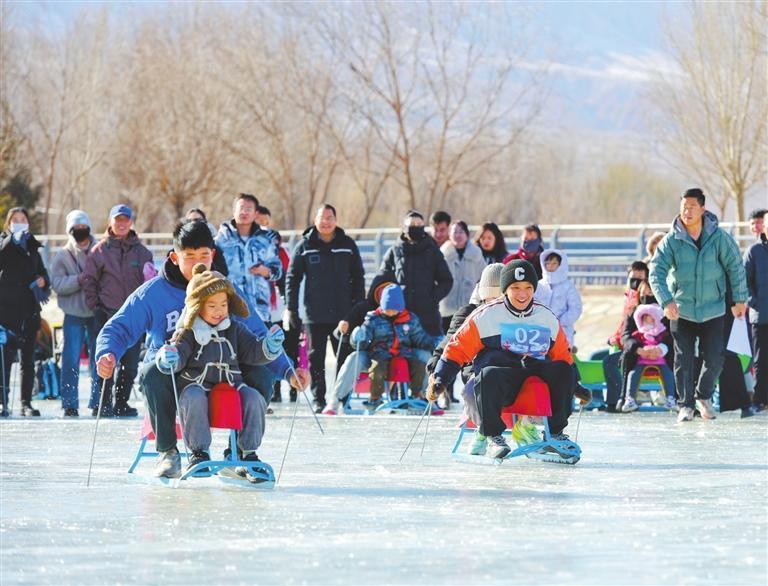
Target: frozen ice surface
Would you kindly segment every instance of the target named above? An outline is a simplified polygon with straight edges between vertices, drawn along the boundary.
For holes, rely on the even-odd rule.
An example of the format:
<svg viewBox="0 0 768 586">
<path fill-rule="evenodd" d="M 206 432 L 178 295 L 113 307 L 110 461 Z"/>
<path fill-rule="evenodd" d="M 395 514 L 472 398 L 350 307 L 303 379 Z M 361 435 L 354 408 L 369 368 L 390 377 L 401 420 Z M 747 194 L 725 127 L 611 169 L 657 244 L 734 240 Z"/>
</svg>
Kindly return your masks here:
<svg viewBox="0 0 768 586">
<path fill-rule="evenodd" d="M 321 437 L 306 406 L 302 404 L 280 486 L 270 493 L 229 486 L 202 486 L 191 480 L 177 490 L 131 480 L 126 472 L 138 445 L 139 420 L 101 420 L 90 489 L 85 486 L 94 421 L 82 408 L 80 420 L 61 420 L 59 403 L 38 401 L 43 410 L 42 420 L 11 419 L 0 422 L 1 584 L 457 584 L 767 584 L 768 415 L 739 420 L 737 413 L 724 414 L 714 421 L 675 425 L 673 413 L 624 414 L 584 413 L 580 427 L 583 460 L 575 467 L 516 459 L 495 467 L 452 462 L 449 452 L 455 436 L 456 412 L 432 419 L 424 455 L 420 457 L 421 431 L 402 464 L 397 461 L 418 421 L 418 416 L 322 417 L 327 435 Z M 268 431 L 260 455 L 278 470 L 294 406 L 284 402 L 268 420 Z M 214 437 L 214 453 L 224 448 L 225 431 Z M 150 472 L 154 462 L 147 459 L 139 470 Z"/>
</svg>

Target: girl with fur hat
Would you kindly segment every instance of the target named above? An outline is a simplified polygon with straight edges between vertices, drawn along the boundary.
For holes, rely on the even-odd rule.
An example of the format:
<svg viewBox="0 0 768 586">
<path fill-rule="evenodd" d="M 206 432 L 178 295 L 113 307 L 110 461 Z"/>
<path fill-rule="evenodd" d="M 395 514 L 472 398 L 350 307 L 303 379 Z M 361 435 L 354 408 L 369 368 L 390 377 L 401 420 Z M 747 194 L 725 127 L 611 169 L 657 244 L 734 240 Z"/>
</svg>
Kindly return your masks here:
<svg viewBox="0 0 768 586">
<path fill-rule="evenodd" d="M 225 382 L 235 387 L 240 393 L 242 409 L 243 429 L 238 435 L 238 447 L 242 451 L 244 460 L 259 461 L 256 451 L 262 440 L 265 424 L 266 402 L 260 393 L 243 382 L 238 364 L 261 365 L 276 359 L 283 352 L 284 333 L 276 325 L 260 340 L 240 322 L 230 319 L 230 314 L 246 318 L 249 313 L 246 303 L 236 293 L 231 283 L 220 273 L 206 269 L 205 265 L 199 264 L 193 268 L 193 275 L 186 289 L 185 307 L 171 343 L 163 346 L 157 353 L 156 362 L 161 371 L 179 373 L 178 377 L 187 384 L 180 391 L 179 408 L 185 442 L 192 453 L 189 461 L 190 467 L 210 459 L 209 452 L 211 437 L 208 415 L 208 392 L 218 383 Z M 236 472 L 254 483 L 262 481 L 247 468 L 238 468 Z"/>
</svg>

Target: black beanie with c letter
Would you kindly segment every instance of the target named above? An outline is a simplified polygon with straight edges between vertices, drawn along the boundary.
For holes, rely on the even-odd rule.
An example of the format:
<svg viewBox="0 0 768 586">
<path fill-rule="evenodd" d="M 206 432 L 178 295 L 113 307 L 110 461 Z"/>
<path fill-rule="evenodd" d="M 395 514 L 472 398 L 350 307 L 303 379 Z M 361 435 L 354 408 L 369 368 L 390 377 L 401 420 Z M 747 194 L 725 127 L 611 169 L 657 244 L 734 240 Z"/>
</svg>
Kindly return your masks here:
<svg viewBox="0 0 768 586">
<path fill-rule="evenodd" d="M 504 268 L 501 273 L 500 280 L 502 295 L 510 285 L 517 282 L 528 282 L 532 284 L 535 292 L 538 284 L 538 277 L 532 264 L 526 260 L 519 259 L 510 261 Z"/>
</svg>

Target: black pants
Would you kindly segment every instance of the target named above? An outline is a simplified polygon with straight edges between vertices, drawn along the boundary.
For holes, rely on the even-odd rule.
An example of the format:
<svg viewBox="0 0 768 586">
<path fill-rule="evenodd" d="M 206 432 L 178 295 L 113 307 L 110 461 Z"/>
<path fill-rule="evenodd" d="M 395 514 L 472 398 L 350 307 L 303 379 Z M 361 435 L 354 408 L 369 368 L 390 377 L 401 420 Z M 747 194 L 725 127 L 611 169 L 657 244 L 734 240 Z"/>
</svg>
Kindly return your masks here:
<svg viewBox="0 0 768 586">
<path fill-rule="evenodd" d="M 753 360 L 754 364 L 756 384 L 755 385 L 755 392 L 753 400 L 754 404 L 764 405 L 768 405 L 768 323 L 764 324 L 752 324 L 752 333 L 754 352 Z"/>
<path fill-rule="evenodd" d="M 2 382 L 2 403 L 7 409 L 9 399 L 11 366 L 17 359 L 17 352 L 21 349 L 21 400 L 22 404 L 31 402 L 35 373 L 34 357 L 36 338 L 41 323 L 39 313 L 24 320 L 19 331 L 9 332 L 7 344 L 3 347 L 4 369 L 5 378 Z"/>
<path fill-rule="evenodd" d="M 130 398 L 134 380 L 137 376 L 142 342 L 140 341 L 133 346 L 127 349 L 116 366 L 116 375 L 107 380 L 104 386 L 104 396 L 101 403 L 105 406 L 112 406 L 112 392 L 114 386 L 114 406 L 124 406 Z M 108 312 L 98 309 L 95 313 L 95 329 L 99 333 L 114 312 Z M 103 378 L 97 377 L 92 382 L 92 403 L 98 405 L 99 397 L 102 388 Z"/>
<path fill-rule="evenodd" d="M 309 349 L 308 356 L 312 381 L 311 387 L 315 402 L 322 406 L 326 404 L 326 391 L 325 370 L 326 348 L 327 342 L 330 337 L 333 349 L 336 354 L 337 371 L 351 351 L 349 345 L 342 343 L 339 350 L 338 340 L 332 336 L 337 324 L 307 324 L 307 328 Z"/>
<path fill-rule="evenodd" d="M 751 403 L 746 384 L 743 367 L 737 354 L 726 350 L 734 319 L 729 307 L 724 317 L 724 334 L 723 338 L 724 360 L 722 371 L 719 378 L 720 408 L 721 412 L 749 407 Z"/>
<path fill-rule="evenodd" d="M 694 408 L 696 399 L 711 399 L 715 385 L 722 371 L 724 359 L 724 315 L 701 323 L 680 319 L 670 321 L 670 328 L 674 341 L 674 368 L 679 406 Z M 702 360 L 701 374 L 696 377 L 695 352 L 697 339 L 699 343 L 699 355 Z"/>
<path fill-rule="evenodd" d="M 567 425 L 573 399 L 574 374 L 571 365 L 563 361 L 546 361 L 528 360 L 525 367 L 521 365 L 503 366 L 485 366 L 476 374 L 475 395 L 480 419 L 478 426 L 481 434 L 488 437 L 499 435 L 505 430 L 506 426 L 501 417 L 501 410 L 514 402 L 525 380 L 531 376 L 539 376 L 549 386 L 552 415 L 549 420 L 550 432 L 559 435 Z"/>
</svg>

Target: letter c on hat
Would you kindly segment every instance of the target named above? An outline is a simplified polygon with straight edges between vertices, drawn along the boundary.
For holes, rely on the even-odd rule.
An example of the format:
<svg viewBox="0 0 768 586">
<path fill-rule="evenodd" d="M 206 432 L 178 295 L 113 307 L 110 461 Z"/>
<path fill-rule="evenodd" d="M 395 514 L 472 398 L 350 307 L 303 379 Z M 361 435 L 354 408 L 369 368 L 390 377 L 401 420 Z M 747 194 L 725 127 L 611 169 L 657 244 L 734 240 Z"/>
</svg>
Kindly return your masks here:
<svg viewBox="0 0 768 586">
<path fill-rule="evenodd" d="M 516 281 L 521 281 L 525 279 L 525 271 L 523 267 L 516 267 L 514 273 L 514 277 Z"/>
</svg>

